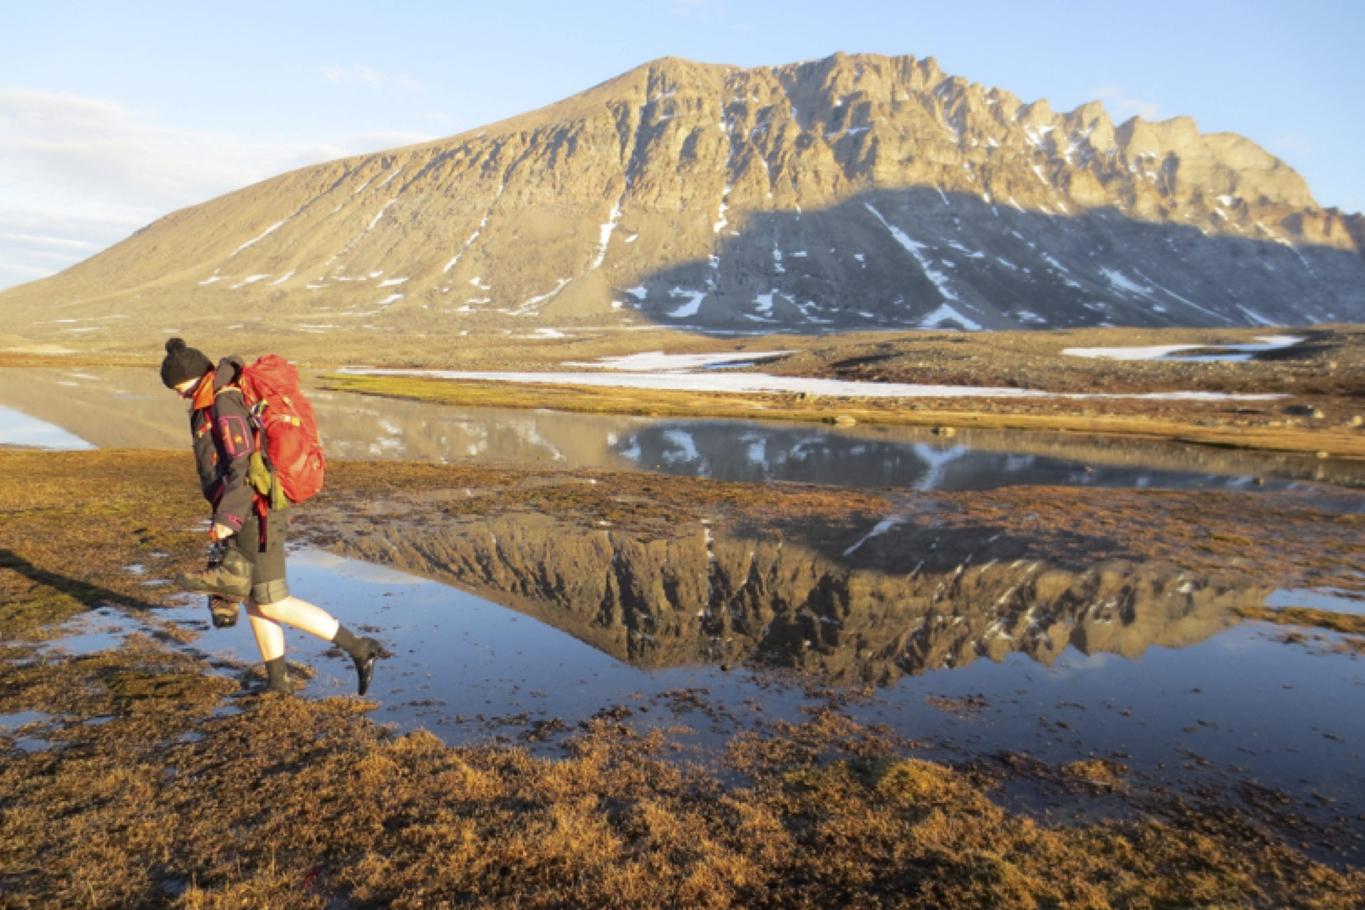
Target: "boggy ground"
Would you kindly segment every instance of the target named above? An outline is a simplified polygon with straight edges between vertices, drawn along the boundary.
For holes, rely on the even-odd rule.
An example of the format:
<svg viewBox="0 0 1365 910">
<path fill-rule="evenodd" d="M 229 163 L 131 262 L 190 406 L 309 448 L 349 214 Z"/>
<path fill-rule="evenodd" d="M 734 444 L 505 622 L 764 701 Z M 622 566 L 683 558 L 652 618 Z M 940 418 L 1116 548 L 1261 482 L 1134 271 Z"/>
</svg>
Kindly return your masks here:
<svg viewBox="0 0 1365 910">
<path fill-rule="evenodd" d="M 827 710 L 765 736 L 734 739 L 723 774 L 678 763 L 663 736 L 641 738 L 606 718 L 584 725 L 560 759 L 542 759 L 510 747 L 449 748 L 427 732 L 396 736 L 366 720 L 367 702 L 345 697 L 310 701 L 256 696 L 177 644 L 176 629 L 130 638 L 119 649 L 78 657 L 43 650 L 37 642 L 63 617 L 105 602 L 154 617 L 161 600 L 123 567 L 138 561 L 160 575 L 202 553 L 192 468 L 186 455 L 125 452 L 37 453 L 0 450 L 0 622 L 0 714 L 45 711 L 48 747 L 25 752 L 0 737 L 0 906 L 353 907 L 487 906 L 1100 907 L 1247 906 L 1356 907 L 1365 899 L 1365 872 L 1315 863 L 1256 818 L 1221 807 L 1151 797 L 1139 818 L 1055 828 L 1000 809 L 977 772 L 909 758 L 907 744 Z M 602 516 L 642 528 L 711 507 L 763 520 L 804 515 L 840 521 L 883 512 L 881 496 L 802 489 L 787 491 L 641 475 L 592 476 L 472 467 L 337 464 L 316 514 L 381 497 L 443 492 L 452 509 L 539 508 L 596 522 Z M 1193 522 L 1210 547 L 1202 556 L 1320 533 L 1319 546 L 1359 546 L 1359 513 L 1274 497 L 1231 497 L 1198 505 L 1197 494 L 1157 494 L 1171 515 Z M 1123 787 L 1121 767 L 1062 768 L 1081 798 Z M 1124 520 L 1138 512 L 1137 498 L 1090 519 L 1118 540 L 1160 536 Z M 1047 521 L 1066 513 L 1065 499 L 1033 494 L 1056 511 L 1026 520 Z M 1004 522 L 1018 504 L 1002 493 L 990 506 Z M 304 533 L 327 533 L 303 519 Z"/>
</svg>

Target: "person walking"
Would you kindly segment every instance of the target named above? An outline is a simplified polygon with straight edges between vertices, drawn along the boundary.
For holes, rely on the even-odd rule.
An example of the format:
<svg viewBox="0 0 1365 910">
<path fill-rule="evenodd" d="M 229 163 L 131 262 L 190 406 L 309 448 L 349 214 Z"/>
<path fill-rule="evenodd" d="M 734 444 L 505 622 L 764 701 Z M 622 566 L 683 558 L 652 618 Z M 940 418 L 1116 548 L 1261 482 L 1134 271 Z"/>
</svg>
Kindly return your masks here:
<svg viewBox="0 0 1365 910">
<path fill-rule="evenodd" d="M 290 594 L 287 582 L 285 547 L 289 512 L 271 509 L 267 498 L 257 493 L 247 476 L 257 443 L 250 412 L 237 381 L 244 362 L 236 355 L 223 358 L 216 367 L 204 353 L 187 345 L 181 338 L 168 339 L 159 373 L 165 386 L 190 402 L 190 427 L 194 454 L 203 494 L 213 508 L 209 538 L 221 547 L 222 561 L 201 571 L 183 574 L 176 580 L 185 588 L 242 601 L 267 672 L 266 692 L 289 693 L 293 691 L 285 660 L 284 625 L 290 625 L 336 645 L 352 658 L 357 674 L 359 696 L 368 692 L 376 659 L 385 655 L 382 644 L 374 638 L 356 636 L 325 610 Z"/>
</svg>

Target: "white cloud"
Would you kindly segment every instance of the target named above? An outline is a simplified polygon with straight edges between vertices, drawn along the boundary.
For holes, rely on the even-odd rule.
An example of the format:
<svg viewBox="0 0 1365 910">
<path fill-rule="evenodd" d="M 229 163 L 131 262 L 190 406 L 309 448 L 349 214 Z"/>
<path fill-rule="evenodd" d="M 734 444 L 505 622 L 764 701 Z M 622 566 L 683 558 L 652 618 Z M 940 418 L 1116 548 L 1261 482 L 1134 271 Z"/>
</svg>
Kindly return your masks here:
<svg viewBox="0 0 1365 910">
<path fill-rule="evenodd" d="M 1291 133 L 1278 136 L 1272 144 L 1272 148 L 1283 157 L 1308 157 L 1314 150 L 1311 142 L 1306 136 Z"/>
<path fill-rule="evenodd" d="M 108 100 L 64 93 L 0 88 L 0 281 L 0 287 L 51 274 L 111 244 L 167 212 L 202 201 L 293 168 L 358 153 L 428 140 L 431 136 L 405 133 L 368 133 L 314 142 L 264 142 L 226 132 L 183 129 L 164 125 L 152 114 L 133 110 Z"/>
<path fill-rule="evenodd" d="M 421 84 L 407 75 L 383 73 L 370 66 L 360 65 L 345 66 L 329 65 L 321 68 L 322 75 L 329 82 L 340 85 L 359 85 L 379 88 L 394 87 L 411 92 L 422 92 Z"/>
<path fill-rule="evenodd" d="M 1114 120 L 1123 121 L 1134 115 L 1146 120 L 1157 120 L 1162 116 L 1159 104 L 1146 100 L 1133 97 L 1117 86 L 1109 85 L 1092 90 L 1091 96 L 1102 101 L 1113 112 Z"/>
</svg>

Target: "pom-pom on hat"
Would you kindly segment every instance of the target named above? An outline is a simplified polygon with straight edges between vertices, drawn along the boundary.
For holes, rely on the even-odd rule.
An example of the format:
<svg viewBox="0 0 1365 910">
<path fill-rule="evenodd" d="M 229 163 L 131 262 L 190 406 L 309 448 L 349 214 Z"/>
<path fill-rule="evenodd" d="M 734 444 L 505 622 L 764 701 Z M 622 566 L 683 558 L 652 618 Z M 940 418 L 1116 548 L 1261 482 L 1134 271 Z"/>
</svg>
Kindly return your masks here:
<svg viewBox="0 0 1365 910">
<path fill-rule="evenodd" d="M 199 378 L 212 368 L 212 363 L 207 356 L 197 349 L 188 347 L 182 338 L 172 337 L 165 344 L 166 355 L 161 365 L 160 372 L 161 378 L 166 387 L 173 388 L 186 380 Z"/>
</svg>

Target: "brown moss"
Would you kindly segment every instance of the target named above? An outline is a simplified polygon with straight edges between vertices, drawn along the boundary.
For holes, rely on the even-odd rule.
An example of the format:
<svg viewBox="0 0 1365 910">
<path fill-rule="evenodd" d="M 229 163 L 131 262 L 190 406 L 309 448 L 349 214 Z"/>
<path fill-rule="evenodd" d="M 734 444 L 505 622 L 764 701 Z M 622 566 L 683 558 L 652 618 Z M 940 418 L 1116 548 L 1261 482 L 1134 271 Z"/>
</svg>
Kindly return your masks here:
<svg viewBox="0 0 1365 910">
<path fill-rule="evenodd" d="M 723 774 L 677 764 L 661 734 L 640 737 L 607 717 L 588 725 L 560 759 L 541 759 L 519 748 L 448 748 L 428 732 L 395 736 L 367 720 L 365 701 L 251 697 L 196 658 L 148 636 L 132 636 L 117 650 L 70 658 L 16 642 L 0 647 L 0 714 L 33 709 L 51 717 L 26 729 L 56 746 L 24 754 L 0 737 L 0 905 L 18 908 L 60 906 L 304 907 L 357 906 L 595 907 L 620 906 L 1148 907 L 1197 905 L 1355 907 L 1365 899 L 1365 873 L 1319 865 L 1260 825 L 1234 813 L 1162 804 L 1132 821 L 1054 828 L 1000 808 L 971 774 L 915 757 L 895 736 L 832 711 L 735 738 Z M 106 452 L 61 454 L 0 452 L 0 471 L 25 483 L 0 486 L 7 533 L 0 583 L 47 622 L 99 601 L 150 612 L 157 604 L 122 568 L 134 560 L 160 571 L 199 554 L 203 540 L 189 528 L 202 513 L 187 455 Z M 1111 547 L 1180 547 L 1220 530 L 1210 559 L 1275 552 L 1297 561 L 1299 547 L 1359 547 L 1360 519 L 1293 497 L 1046 490 L 932 497 L 936 519 L 945 525 L 1062 526 L 1109 537 Z M 568 473 L 455 467 L 340 465 L 310 521 L 323 534 L 328 510 L 358 499 L 460 490 L 446 502 L 458 510 L 466 486 L 509 508 L 539 502 L 586 517 L 628 512 L 644 523 L 718 506 L 768 523 L 827 515 L 832 524 L 885 513 L 884 498 L 814 490 L 785 491 L 636 475 L 586 482 Z M 1188 523 L 1187 538 L 1151 543 Z M 1072 770 L 1088 782 L 1100 772 L 1088 765 Z"/>
<path fill-rule="evenodd" d="M 1124 786 L 1127 768 L 1118 762 L 1102 759 L 1083 759 L 1064 764 L 1059 770 L 1063 777 L 1093 785 L 1102 789 L 1112 790 Z"/>
<path fill-rule="evenodd" d="M 845 759 L 811 761 L 808 750 L 859 732 L 853 724 L 793 728 L 769 741 L 788 745 L 746 765 L 747 784 L 736 788 L 659 758 L 657 741 L 597 729 L 576 742 L 566 759 L 534 759 L 519 749 L 447 748 L 425 731 L 392 738 L 366 721 L 357 701 L 260 699 L 247 713 L 200 723 L 202 737 L 125 755 L 115 721 L 87 730 L 82 749 L 17 757 L 0 771 L 8 811 L 1 825 L 0 856 L 19 906 L 152 904 L 180 888 L 179 905 L 313 907 L 335 902 L 402 907 L 441 905 L 500 907 L 693 906 L 1102 907 L 1207 904 L 1349 907 L 1365 893 L 1365 876 L 1317 865 L 1267 835 L 1223 824 L 1215 815 L 1190 813 L 1177 825 L 1151 820 L 1054 829 L 1002 811 L 970 779 L 943 765 L 891 754 L 879 763 Z"/>
<path fill-rule="evenodd" d="M 1283 625 L 1307 626 L 1327 629 L 1338 632 L 1357 635 L 1365 635 L 1365 615 L 1339 613 L 1312 608 L 1290 607 L 1281 609 L 1248 607 L 1239 609 L 1238 613 L 1246 618 Z"/>
</svg>

